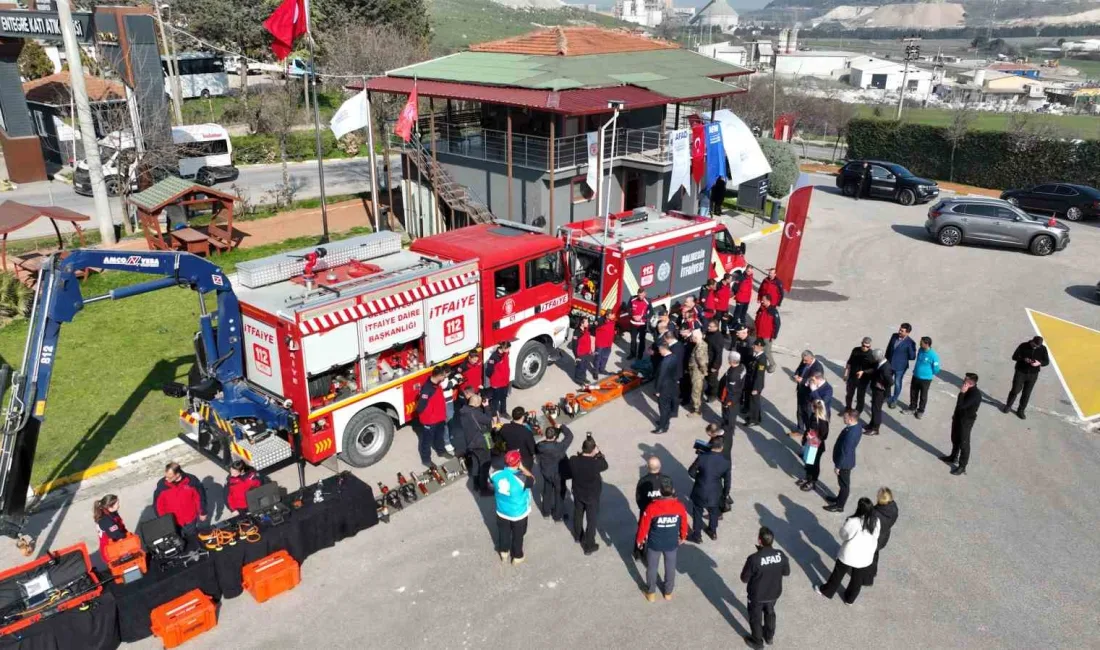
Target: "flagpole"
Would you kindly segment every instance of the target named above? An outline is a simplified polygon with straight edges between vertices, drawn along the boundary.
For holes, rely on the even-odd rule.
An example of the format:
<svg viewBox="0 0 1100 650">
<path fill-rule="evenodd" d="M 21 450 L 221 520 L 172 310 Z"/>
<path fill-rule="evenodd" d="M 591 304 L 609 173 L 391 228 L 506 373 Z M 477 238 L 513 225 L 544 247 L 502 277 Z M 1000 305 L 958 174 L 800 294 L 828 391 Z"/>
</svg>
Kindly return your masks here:
<svg viewBox="0 0 1100 650">
<path fill-rule="evenodd" d="M 317 79 L 315 63 L 315 43 L 307 23 L 307 37 L 309 46 L 310 64 L 308 72 L 312 88 L 316 154 L 318 167 L 320 194 L 319 192 L 322 221 L 322 234 L 319 243 L 328 243 L 330 239 L 327 212 L 322 150 L 322 141 L 319 112 L 317 98 Z M 307 2 L 307 15 L 309 7 Z"/>
<path fill-rule="evenodd" d="M 374 214 L 374 228 L 377 233 L 380 229 L 380 218 L 377 175 L 377 168 L 373 132 L 373 115 L 370 103 L 370 98 L 367 88 L 367 79 L 365 75 L 362 78 L 362 90 L 364 97 L 367 116 L 366 125 L 369 156 L 372 206 Z"/>
</svg>

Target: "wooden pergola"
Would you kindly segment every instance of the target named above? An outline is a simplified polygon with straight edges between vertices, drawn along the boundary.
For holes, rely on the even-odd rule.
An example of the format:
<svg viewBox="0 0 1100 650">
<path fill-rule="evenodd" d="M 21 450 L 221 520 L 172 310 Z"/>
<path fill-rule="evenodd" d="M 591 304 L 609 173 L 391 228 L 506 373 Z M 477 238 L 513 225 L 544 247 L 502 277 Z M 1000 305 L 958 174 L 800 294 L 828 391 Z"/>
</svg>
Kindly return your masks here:
<svg viewBox="0 0 1100 650">
<path fill-rule="evenodd" d="M 126 201 L 136 209 L 140 225 L 150 250 L 183 250 L 194 254 L 207 255 L 212 248 L 218 251 L 232 250 L 239 242 L 233 236 L 233 209 L 237 197 L 172 175 L 142 191 L 129 197 Z M 212 213 L 211 221 L 204 231 L 186 225 L 172 230 L 170 220 L 166 218 L 167 232 L 162 231 L 159 220 L 162 213 L 174 207 L 182 211 L 186 222 L 192 211 L 198 209 L 210 209 Z"/>
<path fill-rule="evenodd" d="M 49 219 L 57 236 L 58 250 L 64 250 L 64 240 L 58 225 L 59 221 L 70 223 L 75 231 L 81 246 L 86 245 L 80 223 L 91 220 L 88 216 L 68 209 L 54 206 L 32 206 L 9 200 L 0 202 L 0 232 L 2 236 L 0 243 L 0 263 L 4 270 L 8 270 L 7 245 L 9 234 L 26 226 L 41 218 Z M 33 284 L 42 262 L 48 256 L 35 252 L 13 257 L 13 271 L 25 284 Z"/>
</svg>

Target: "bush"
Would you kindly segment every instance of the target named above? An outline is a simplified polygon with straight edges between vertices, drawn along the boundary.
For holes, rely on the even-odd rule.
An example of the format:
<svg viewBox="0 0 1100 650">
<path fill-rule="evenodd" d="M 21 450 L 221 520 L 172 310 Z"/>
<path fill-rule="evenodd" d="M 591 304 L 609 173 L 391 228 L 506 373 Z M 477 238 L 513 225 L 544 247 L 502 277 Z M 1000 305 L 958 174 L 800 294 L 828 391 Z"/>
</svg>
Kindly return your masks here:
<svg viewBox="0 0 1100 650">
<path fill-rule="evenodd" d="M 918 175 L 936 179 L 952 178 L 961 183 L 992 188 L 1009 188 L 1029 186 L 1053 180 L 1095 186 L 1100 182 L 1100 142 L 1045 138 L 1025 132 L 968 131 L 958 140 L 952 165 L 952 144 L 949 128 L 887 121 L 856 119 L 848 124 L 848 155 L 850 159 L 884 159 L 903 165 Z"/>
<path fill-rule="evenodd" d="M 16 320 L 20 320 L 27 317 L 30 311 L 34 292 L 12 273 L 4 270 L 0 275 L 0 327 Z"/>
<path fill-rule="evenodd" d="M 797 179 L 799 172 L 797 159 L 791 148 L 787 143 L 766 138 L 762 138 L 758 140 L 762 150 L 772 169 L 769 179 L 768 190 L 769 195 L 778 198 L 786 196 Z"/>
</svg>

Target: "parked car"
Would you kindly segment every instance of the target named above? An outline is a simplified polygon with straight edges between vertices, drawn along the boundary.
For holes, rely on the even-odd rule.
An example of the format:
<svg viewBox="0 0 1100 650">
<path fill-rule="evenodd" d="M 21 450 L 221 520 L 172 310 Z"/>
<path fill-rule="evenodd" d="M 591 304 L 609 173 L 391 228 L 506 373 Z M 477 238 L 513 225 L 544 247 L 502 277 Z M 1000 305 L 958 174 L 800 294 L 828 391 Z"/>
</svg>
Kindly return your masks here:
<svg viewBox="0 0 1100 650">
<path fill-rule="evenodd" d="M 906 206 L 932 201 L 940 195 L 937 182 L 916 176 L 903 166 L 894 163 L 874 160 L 854 160 L 848 162 L 837 175 L 836 184 L 845 196 L 854 197 L 859 193 L 864 163 L 870 164 L 870 178 L 862 189 L 861 196 L 890 199 Z"/>
<path fill-rule="evenodd" d="M 1002 193 L 1001 198 L 1028 211 L 1059 216 L 1073 222 L 1100 215 L 1100 190 L 1084 185 L 1061 183 L 1047 183 L 1024 189 L 1011 189 Z"/>
<path fill-rule="evenodd" d="M 929 234 L 942 245 L 953 246 L 963 242 L 972 242 L 1028 249 L 1034 255 L 1043 256 L 1062 250 L 1070 243 L 1069 228 L 1052 217 L 1040 217 L 1029 214 L 1005 200 L 982 197 L 958 197 L 940 201 L 930 208 L 925 226 Z"/>
</svg>

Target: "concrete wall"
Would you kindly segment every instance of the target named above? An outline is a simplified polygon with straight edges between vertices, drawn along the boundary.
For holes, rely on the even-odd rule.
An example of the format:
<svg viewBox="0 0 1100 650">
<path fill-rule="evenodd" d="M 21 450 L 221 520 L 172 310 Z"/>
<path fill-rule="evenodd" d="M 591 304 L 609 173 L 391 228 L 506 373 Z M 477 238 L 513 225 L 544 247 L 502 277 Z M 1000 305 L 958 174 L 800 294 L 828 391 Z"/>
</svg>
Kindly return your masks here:
<svg viewBox="0 0 1100 650">
<path fill-rule="evenodd" d="M 839 76 L 841 71 L 847 66 L 850 57 L 846 55 L 830 56 L 813 56 L 779 55 L 776 61 L 776 73 L 781 75 L 802 76 L 809 76 L 826 78 Z"/>
</svg>

